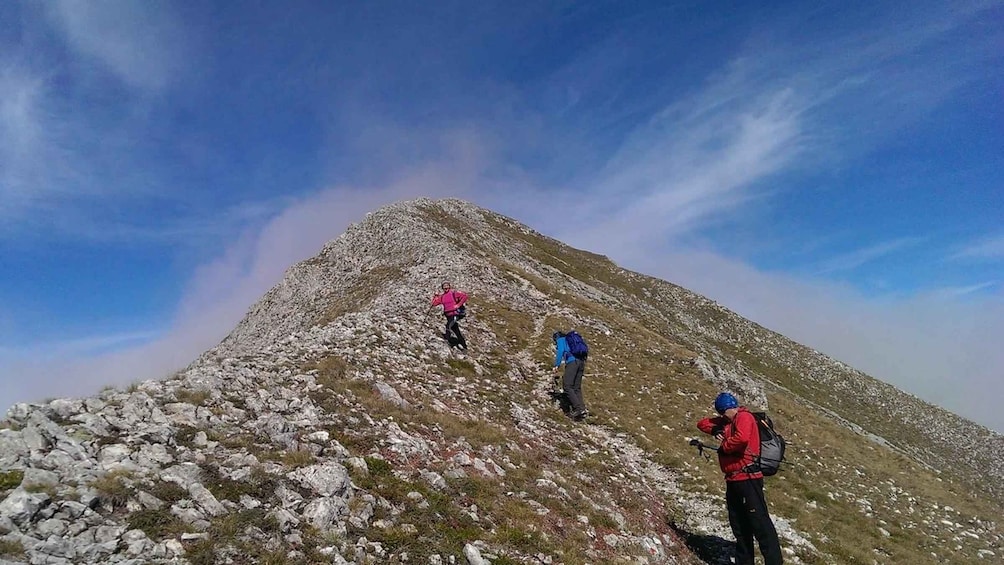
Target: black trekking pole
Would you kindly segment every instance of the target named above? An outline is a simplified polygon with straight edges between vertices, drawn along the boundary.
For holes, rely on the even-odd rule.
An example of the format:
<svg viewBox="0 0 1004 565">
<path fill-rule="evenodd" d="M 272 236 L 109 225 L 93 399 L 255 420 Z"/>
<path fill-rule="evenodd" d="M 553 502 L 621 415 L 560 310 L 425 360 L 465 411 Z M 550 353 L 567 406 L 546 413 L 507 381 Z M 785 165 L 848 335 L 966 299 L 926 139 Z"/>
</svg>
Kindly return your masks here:
<svg viewBox="0 0 1004 565">
<path fill-rule="evenodd" d="M 699 440 L 695 438 L 691 438 L 688 442 L 690 446 L 697 447 L 699 455 L 704 457 L 707 461 L 711 461 L 711 456 L 707 453 L 705 453 L 705 450 L 717 451 L 718 448 L 704 444 Z"/>
</svg>

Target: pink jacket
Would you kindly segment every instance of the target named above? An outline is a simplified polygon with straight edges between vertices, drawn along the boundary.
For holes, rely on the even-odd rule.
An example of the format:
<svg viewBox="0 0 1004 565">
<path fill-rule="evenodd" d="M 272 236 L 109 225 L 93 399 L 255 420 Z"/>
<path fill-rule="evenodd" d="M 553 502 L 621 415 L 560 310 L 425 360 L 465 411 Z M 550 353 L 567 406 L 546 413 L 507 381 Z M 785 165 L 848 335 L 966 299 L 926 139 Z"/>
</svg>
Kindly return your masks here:
<svg viewBox="0 0 1004 565">
<path fill-rule="evenodd" d="M 467 302 L 468 298 L 467 294 L 461 291 L 451 290 L 444 294 L 439 294 L 435 295 L 432 301 L 432 306 L 442 305 L 444 309 L 444 314 L 448 316 L 453 314 L 459 308 Z"/>
</svg>

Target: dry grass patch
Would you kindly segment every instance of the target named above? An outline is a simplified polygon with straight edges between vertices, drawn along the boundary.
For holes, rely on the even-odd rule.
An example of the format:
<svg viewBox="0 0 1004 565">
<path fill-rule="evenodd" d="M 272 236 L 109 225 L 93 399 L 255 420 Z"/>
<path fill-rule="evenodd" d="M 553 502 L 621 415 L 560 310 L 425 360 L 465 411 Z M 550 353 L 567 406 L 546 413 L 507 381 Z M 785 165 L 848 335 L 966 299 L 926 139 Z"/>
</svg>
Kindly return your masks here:
<svg viewBox="0 0 1004 565">
<path fill-rule="evenodd" d="M 534 335 L 534 325 L 532 315 L 504 304 L 487 300 L 479 302 L 479 311 L 503 344 L 504 350 L 514 352 L 526 348 L 529 344 L 529 339 Z"/>
<path fill-rule="evenodd" d="M 213 519 L 208 532 L 210 537 L 186 545 L 186 559 L 193 565 L 211 565 L 222 562 L 241 564 L 264 563 L 284 564 L 289 562 L 285 553 L 265 546 L 270 540 L 277 539 L 280 533 L 279 523 L 262 508 L 236 512 Z"/>
<path fill-rule="evenodd" d="M 381 292 L 386 287 L 403 279 L 406 273 L 403 266 L 377 266 L 364 269 L 356 278 L 355 283 L 347 292 L 333 298 L 327 309 L 321 316 L 316 325 L 325 325 L 346 314 L 365 310 Z"/>
<path fill-rule="evenodd" d="M 51 484 L 27 484 L 22 486 L 26 492 L 37 493 L 44 493 L 52 499 L 57 498 L 58 490 L 57 485 Z"/>
<path fill-rule="evenodd" d="M 280 457 L 280 461 L 287 467 L 295 469 L 296 468 L 305 467 L 313 464 L 317 461 L 317 457 L 309 451 L 305 450 L 294 450 L 283 452 Z"/>
<path fill-rule="evenodd" d="M 16 540 L 12 540 L 0 539 L 0 558 L 7 558 L 20 560 L 26 558 L 25 548 L 21 542 Z"/>
<path fill-rule="evenodd" d="M 471 361 L 461 358 L 449 357 L 446 362 L 454 376 L 461 376 L 469 378 L 476 376 L 475 366 Z"/>
<path fill-rule="evenodd" d="M 335 403 L 330 397 L 331 393 L 347 395 L 352 401 L 373 418 L 392 418 L 404 429 L 424 435 L 436 432 L 449 442 L 464 437 L 475 449 L 489 445 L 493 446 L 505 444 L 509 438 L 505 427 L 496 423 L 480 420 L 462 418 L 455 414 L 446 414 L 431 410 L 404 409 L 384 399 L 374 391 L 370 382 L 363 380 L 348 380 L 338 383 L 323 395 L 328 402 Z M 327 430 L 341 443 L 349 449 L 367 452 L 379 445 L 379 438 L 370 434 L 344 428 L 332 427 Z M 468 370 L 467 361 L 460 360 L 455 370 Z"/>
<path fill-rule="evenodd" d="M 130 529 L 139 529 L 146 533 L 151 540 L 159 540 L 175 536 L 188 531 L 188 526 L 178 518 L 172 514 L 168 508 L 160 509 L 145 509 L 134 512 L 128 516 L 127 523 Z"/>
<path fill-rule="evenodd" d="M 209 389 L 201 388 L 178 388 L 173 392 L 177 401 L 190 404 L 201 407 L 206 405 L 212 395 L 211 391 Z"/>
<path fill-rule="evenodd" d="M 279 479 L 269 474 L 260 466 L 253 467 L 250 477 L 246 480 L 235 480 L 225 477 L 220 473 L 218 468 L 209 463 L 205 463 L 200 466 L 205 487 L 219 500 L 229 500 L 238 502 L 243 494 L 261 501 L 267 501 L 273 496 L 275 490 L 279 484 Z"/>
<path fill-rule="evenodd" d="M 379 458 L 365 457 L 369 472 L 362 476 L 355 474 L 353 479 L 356 484 L 370 493 L 387 500 L 404 510 L 394 520 L 400 524 L 412 524 L 421 527 L 420 531 L 412 532 L 399 527 L 386 529 L 372 527 L 357 531 L 352 530 L 352 535 L 364 535 L 368 540 L 381 542 L 391 553 L 406 552 L 419 563 L 426 563 L 433 554 L 451 553 L 459 555 L 465 543 L 485 536 L 484 528 L 465 513 L 455 499 L 463 494 L 455 490 L 452 494 L 444 494 L 433 490 L 423 483 L 415 483 L 400 478 L 393 473 L 393 465 Z M 412 492 L 419 492 L 427 504 L 424 508 L 407 496 Z M 376 508 L 375 518 L 383 517 L 384 509 Z"/>
<path fill-rule="evenodd" d="M 22 425 L 12 420 L 4 420 L 0 422 L 0 430 L 22 431 L 23 427 Z"/>
<path fill-rule="evenodd" d="M 337 382 L 346 378 L 351 367 L 350 364 L 341 357 L 337 355 L 329 355 L 315 361 L 311 364 L 305 365 L 302 369 L 308 372 L 312 370 L 317 372 L 316 380 L 320 384 Z"/>
<path fill-rule="evenodd" d="M 161 480 L 157 480 L 150 485 L 143 487 L 148 493 L 169 505 L 173 504 L 189 497 L 188 492 L 183 488 L 175 483 Z"/>
<path fill-rule="evenodd" d="M 182 425 L 177 428 L 174 437 L 174 441 L 175 445 L 191 448 L 194 447 L 194 438 L 200 430 L 194 427 Z"/>
<path fill-rule="evenodd" d="M 135 493 L 135 489 L 132 484 L 133 472 L 122 470 L 115 470 L 107 473 L 94 480 L 90 485 L 97 493 L 102 503 L 107 504 L 110 508 L 115 509 L 125 506 L 131 496 Z"/>
</svg>

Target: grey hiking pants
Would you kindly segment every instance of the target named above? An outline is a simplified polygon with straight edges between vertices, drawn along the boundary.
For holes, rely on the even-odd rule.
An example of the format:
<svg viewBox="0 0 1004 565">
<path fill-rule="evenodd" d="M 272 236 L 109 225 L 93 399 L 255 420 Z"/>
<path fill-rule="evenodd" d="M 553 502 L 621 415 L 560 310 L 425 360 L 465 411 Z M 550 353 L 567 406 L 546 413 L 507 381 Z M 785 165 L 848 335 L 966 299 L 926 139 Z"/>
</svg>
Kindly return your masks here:
<svg viewBox="0 0 1004 565">
<path fill-rule="evenodd" d="M 572 413 L 585 411 L 585 407 L 582 395 L 582 381 L 584 373 L 585 361 L 581 360 L 577 360 L 565 364 L 563 379 L 563 391 L 567 396 L 574 412 Z"/>
</svg>

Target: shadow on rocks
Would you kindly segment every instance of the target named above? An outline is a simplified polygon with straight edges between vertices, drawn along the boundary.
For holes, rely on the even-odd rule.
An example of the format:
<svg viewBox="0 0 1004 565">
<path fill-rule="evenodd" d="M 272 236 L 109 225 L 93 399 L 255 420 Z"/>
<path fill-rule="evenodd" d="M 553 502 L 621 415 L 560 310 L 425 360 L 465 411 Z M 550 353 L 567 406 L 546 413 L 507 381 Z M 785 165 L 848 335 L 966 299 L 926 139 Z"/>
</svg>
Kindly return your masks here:
<svg viewBox="0 0 1004 565">
<path fill-rule="evenodd" d="M 669 526 L 683 541 L 688 548 L 703 562 L 714 565 L 724 565 L 731 564 L 735 551 L 735 543 L 717 536 L 690 532 L 674 522 L 670 522 Z"/>
<path fill-rule="evenodd" d="M 548 394 L 552 401 L 556 401 L 564 414 L 567 416 L 571 414 L 572 410 L 572 406 L 567 394 L 562 391 L 550 391 Z"/>
<path fill-rule="evenodd" d="M 456 347 L 460 345 L 460 340 L 454 335 L 452 333 L 447 337 L 441 332 L 437 332 L 438 336 L 448 342 L 451 349 Z"/>
</svg>

